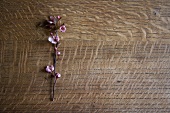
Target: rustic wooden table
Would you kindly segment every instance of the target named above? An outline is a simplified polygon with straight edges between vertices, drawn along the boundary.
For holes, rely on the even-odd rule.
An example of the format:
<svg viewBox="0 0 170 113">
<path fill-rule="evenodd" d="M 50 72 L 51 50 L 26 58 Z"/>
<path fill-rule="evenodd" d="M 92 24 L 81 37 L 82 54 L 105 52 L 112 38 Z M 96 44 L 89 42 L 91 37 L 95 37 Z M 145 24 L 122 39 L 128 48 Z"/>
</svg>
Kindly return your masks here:
<svg viewBox="0 0 170 113">
<path fill-rule="evenodd" d="M 34 0 L 1 0 L 0 3 L 0 66 L 0 113 L 11 112 L 25 113 L 39 112 L 50 113 L 54 112 L 73 113 L 99 113 L 108 112 L 112 113 L 116 112 L 120 113 L 125 112 L 148 112 L 155 113 L 170 112 L 170 0 Z M 44 67 L 52 62 L 52 58 L 51 54 L 53 50 L 52 46 L 47 40 L 49 35 L 44 29 L 36 27 L 37 23 L 48 17 L 50 15 L 61 15 L 63 21 L 67 27 L 66 33 L 59 34 L 61 37 L 61 45 L 59 49 L 61 52 L 60 60 L 57 64 L 57 71 L 61 73 L 62 77 L 57 81 L 54 101 L 50 101 L 50 86 L 51 80 L 48 74 L 44 72 Z"/>
</svg>

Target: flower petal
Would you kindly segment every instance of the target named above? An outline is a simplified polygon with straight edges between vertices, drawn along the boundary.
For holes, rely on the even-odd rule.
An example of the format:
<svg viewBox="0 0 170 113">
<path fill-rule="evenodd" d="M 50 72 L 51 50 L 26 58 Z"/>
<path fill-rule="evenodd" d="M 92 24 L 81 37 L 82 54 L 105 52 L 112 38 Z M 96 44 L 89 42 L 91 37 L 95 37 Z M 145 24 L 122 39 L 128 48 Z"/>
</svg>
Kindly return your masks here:
<svg viewBox="0 0 170 113">
<path fill-rule="evenodd" d="M 51 71 L 54 71 L 54 66 L 52 64 L 50 67 Z"/>
<path fill-rule="evenodd" d="M 54 16 L 50 16 L 50 18 L 49 16 L 50 20 L 54 21 L 52 20 L 54 20 Z"/>
<path fill-rule="evenodd" d="M 48 23 L 53 24 L 53 22 L 52 21 L 48 21 Z"/>
<path fill-rule="evenodd" d="M 47 65 L 46 70 L 47 72 L 52 73 L 54 70 L 54 66 L 52 65 L 48 66 Z"/>
<path fill-rule="evenodd" d="M 60 26 L 60 30 L 61 32 L 65 32 L 66 31 L 66 27 L 67 26 L 64 25 Z"/>
<path fill-rule="evenodd" d="M 62 52 L 57 52 L 58 57 L 61 53 Z"/>
<path fill-rule="evenodd" d="M 52 71 L 50 68 L 50 66 L 47 66 L 46 69 L 47 72 L 51 73 Z"/>
<path fill-rule="evenodd" d="M 59 42 L 60 39 L 58 35 L 55 37 L 55 41 Z"/>
<path fill-rule="evenodd" d="M 62 77 L 60 76 L 62 75 L 58 73 L 58 78 Z"/>
<path fill-rule="evenodd" d="M 62 17 L 58 16 L 56 17 L 59 19 Z"/>
<path fill-rule="evenodd" d="M 50 38 L 49 36 L 48 41 L 52 42 L 54 40 L 51 36 Z"/>
<path fill-rule="evenodd" d="M 58 43 L 53 39 L 54 38 L 50 36 L 48 39 L 48 41 L 49 41 L 54 44 Z"/>
<path fill-rule="evenodd" d="M 55 75 L 58 79 L 59 77 L 60 79 L 61 75 L 60 73 L 56 73 Z"/>
</svg>

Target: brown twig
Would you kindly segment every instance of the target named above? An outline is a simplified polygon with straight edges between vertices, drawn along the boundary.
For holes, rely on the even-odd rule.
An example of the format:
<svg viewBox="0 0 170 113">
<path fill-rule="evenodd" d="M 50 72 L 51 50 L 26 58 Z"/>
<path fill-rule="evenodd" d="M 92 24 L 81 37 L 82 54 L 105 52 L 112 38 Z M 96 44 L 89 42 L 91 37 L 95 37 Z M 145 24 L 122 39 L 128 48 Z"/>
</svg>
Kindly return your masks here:
<svg viewBox="0 0 170 113">
<path fill-rule="evenodd" d="M 56 57 L 57 57 L 55 48 L 58 48 L 59 42 L 55 45 L 54 46 L 54 65 L 53 63 L 54 67 L 54 75 L 53 73 L 54 77 L 54 81 L 52 93 L 52 102 L 54 99 L 54 95 L 56 82 L 57 80 L 57 76 L 55 75 L 56 73 L 56 61 L 57 63 Z"/>
</svg>

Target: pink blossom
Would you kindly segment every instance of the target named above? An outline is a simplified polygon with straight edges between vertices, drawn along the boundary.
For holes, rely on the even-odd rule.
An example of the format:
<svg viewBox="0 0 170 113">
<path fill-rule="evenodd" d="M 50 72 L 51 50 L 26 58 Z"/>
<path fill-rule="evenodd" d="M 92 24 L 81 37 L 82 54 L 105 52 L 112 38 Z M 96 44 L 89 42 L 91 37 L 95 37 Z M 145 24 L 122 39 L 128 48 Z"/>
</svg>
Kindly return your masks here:
<svg viewBox="0 0 170 113">
<path fill-rule="evenodd" d="M 52 65 L 48 66 L 47 65 L 46 70 L 47 72 L 52 73 L 54 70 L 54 66 Z"/>
<path fill-rule="evenodd" d="M 57 16 L 50 16 L 49 19 L 48 23 L 52 24 L 56 24 L 58 21 L 59 20 L 62 18 L 59 16 L 55 17 Z"/>
<path fill-rule="evenodd" d="M 61 75 L 60 73 L 56 73 L 55 75 L 58 79 L 59 77 L 60 79 Z"/>
<path fill-rule="evenodd" d="M 50 24 L 55 24 L 55 21 L 56 17 L 54 16 L 50 16 L 48 21 L 46 21 Z"/>
<path fill-rule="evenodd" d="M 62 52 L 57 52 L 58 57 L 61 53 Z"/>
<path fill-rule="evenodd" d="M 54 21 L 55 17 L 54 16 L 50 16 L 49 19 L 52 21 Z"/>
<path fill-rule="evenodd" d="M 55 40 L 51 35 L 48 39 L 48 42 L 49 40 L 52 44 L 56 44 L 58 42 L 56 41 Z"/>
<path fill-rule="evenodd" d="M 54 36 L 51 32 L 51 36 L 48 38 L 48 42 L 49 41 L 53 44 L 57 44 L 55 43 L 59 42 L 60 39 L 58 35 Z"/>
<path fill-rule="evenodd" d="M 60 30 L 61 32 L 65 32 L 66 31 L 66 27 L 67 26 L 64 25 L 60 26 Z"/>
<path fill-rule="evenodd" d="M 62 17 L 58 16 L 56 17 L 59 19 Z"/>
</svg>

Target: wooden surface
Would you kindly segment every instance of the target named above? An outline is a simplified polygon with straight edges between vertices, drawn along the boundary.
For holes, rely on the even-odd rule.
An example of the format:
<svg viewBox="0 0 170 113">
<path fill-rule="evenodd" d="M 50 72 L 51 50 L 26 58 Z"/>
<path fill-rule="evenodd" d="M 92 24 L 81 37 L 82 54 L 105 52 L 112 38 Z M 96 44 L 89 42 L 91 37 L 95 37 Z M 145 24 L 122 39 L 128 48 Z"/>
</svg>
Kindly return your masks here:
<svg viewBox="0 0 170 113">
<path fill-rule="evenodd" d="M 148 112 L 157 113 L 170 112 L 170 0 L 47 0 L 41 0 L 37 1 L 31 0 L 22 1 L 18 0 L 1 0 L 0 3 L 0 66 L 0 112 L 23 112 L 30 113 L 35 112 L 54 113 L 58 112 L 65 113 L 91 113 L 116 112 L 120 113 L 125 112 Z M 49 34 L 44 29 L 36 27 L 37 23 L 48 17 L 50 15 L 61 15 L 67 27 L 67 32 L 58 34 L 61 36 L 61 45 L 59 49 L 62 53 L 59 61 L 57 64 L 57 71 L 61 73 L 62 77 L 57 82 L 55 96 L 55 101 L 50 102 L 50 86 L 51 80 L 48 73 L 44 73 L 44 67 L 49 64 L 52 64 L 52 58 L 51 54 L 53 50 L 51 45 L 47 40 Z"/>
</svg>

